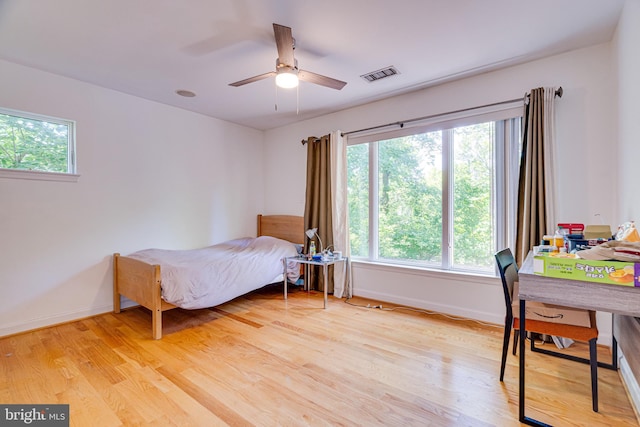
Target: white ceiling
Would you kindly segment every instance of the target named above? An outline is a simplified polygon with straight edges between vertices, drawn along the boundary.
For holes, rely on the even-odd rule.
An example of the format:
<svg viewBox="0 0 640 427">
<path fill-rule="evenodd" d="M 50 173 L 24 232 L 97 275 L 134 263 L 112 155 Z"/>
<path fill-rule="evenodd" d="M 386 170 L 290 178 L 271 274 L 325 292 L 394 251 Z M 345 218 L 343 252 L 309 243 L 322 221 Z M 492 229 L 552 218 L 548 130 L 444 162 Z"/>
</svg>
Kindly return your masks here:
<svg viewBox="0 0 640 427">
<path fill-rule="evenodd" d="M 0 59 L 25 65 L 258 129 L 269 129 L 449 80 L 611 40 L 625 0 L 394 0 L 316 0 L 0 0 Z M 231 88 L 228 83 L 274 70 L 277 53 L 273 33 L 272 22 L 291 27 L 296 41 L 295 55 L 301 68 L 345 81 L 347 85 L 340 91 L 302 82 L 298 90 L 276 90 L 273 78 Z M 392 65 L 402 74 L 369 84 L 360 75 Z M 174 92 L 181 88 L 197 93 L 195 98 L 180 97 Z"/>
</svg>

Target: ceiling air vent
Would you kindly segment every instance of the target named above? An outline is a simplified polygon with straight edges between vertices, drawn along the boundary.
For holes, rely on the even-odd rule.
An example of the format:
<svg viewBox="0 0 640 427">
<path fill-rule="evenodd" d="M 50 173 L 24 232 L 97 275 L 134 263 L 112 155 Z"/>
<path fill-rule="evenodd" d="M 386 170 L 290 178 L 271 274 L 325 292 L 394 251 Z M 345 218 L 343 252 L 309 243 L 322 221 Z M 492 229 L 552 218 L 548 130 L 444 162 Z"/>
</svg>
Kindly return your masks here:
<svg viewBox="0 0 640 427">
<path fill-rule="evenodd" d="M 372 82 L 395 75 L 399 74 L 399 72 L 394 66 L 390 66 L 385 68 L 359 76 L 371 83 Z"/>
</svg>

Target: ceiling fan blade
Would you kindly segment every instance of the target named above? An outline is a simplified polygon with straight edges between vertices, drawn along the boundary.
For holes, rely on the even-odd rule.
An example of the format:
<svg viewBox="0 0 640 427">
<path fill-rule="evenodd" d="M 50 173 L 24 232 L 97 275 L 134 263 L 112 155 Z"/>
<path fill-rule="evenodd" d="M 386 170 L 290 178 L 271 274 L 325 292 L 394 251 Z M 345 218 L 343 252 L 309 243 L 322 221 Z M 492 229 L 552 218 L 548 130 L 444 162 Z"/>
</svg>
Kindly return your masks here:
<svg viewBox="0 0 640 427">
<path fill-rule="evenodd" d="M 274 23 L 273 24 L 274 33 L 278 52 L 279 62 L 284 65 L 293 68 L 295 67 L 294 54 L 293 55 L 294 47 L 294 43 L 291 28 Z"/>
<path fill-rule="evenodd" d="M 237 87 L 268 78 L 276 75 L 276 72 L 269 72 L 263 74 L 252 77 L 232 83 L 228 84 L 231 86 Z"/>
<path fill-rule="evenodd" d="M 309 71 L 303 70 L 299 70 L 298 75 L 299 79 L 307 82 L 316 84 L 335 89 L 340 90 L 348 83 L 335 79 L 318 74 Z"/>
</svg>

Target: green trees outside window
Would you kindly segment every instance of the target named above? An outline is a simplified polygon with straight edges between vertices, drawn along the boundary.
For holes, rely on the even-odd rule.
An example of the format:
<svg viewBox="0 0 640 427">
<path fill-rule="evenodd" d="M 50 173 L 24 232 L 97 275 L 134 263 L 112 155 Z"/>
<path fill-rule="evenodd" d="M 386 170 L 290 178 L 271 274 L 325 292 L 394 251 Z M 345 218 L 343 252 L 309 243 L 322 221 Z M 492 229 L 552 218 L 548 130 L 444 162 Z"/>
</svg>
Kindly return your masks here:
<svg viewBox="0 0 640 427">
<path fill-rule="evenodd" d="M 351 145 L 347 149 L 350 240 L 352 257 L 447 269 L 490 272 L 494 269 L 493 254 L 496 250 L 499 224 L 496 220 L 497 198 L 507 196 L 496 190 L 496 164 L 495 147 L 500 146 L 497 135 L 504 136 L 504 132 L 496 132 L 496 126 L 503 123 L 491 121 L 482 123 Z"/>
<path fill-rule="evenodd" d="M 0 168 L 63 173 L 74 173 L 72 157 L 73 149 L 73 123 L 54 119 L 29 117 L 13 114 L 0 113 Z"/>
</svg>

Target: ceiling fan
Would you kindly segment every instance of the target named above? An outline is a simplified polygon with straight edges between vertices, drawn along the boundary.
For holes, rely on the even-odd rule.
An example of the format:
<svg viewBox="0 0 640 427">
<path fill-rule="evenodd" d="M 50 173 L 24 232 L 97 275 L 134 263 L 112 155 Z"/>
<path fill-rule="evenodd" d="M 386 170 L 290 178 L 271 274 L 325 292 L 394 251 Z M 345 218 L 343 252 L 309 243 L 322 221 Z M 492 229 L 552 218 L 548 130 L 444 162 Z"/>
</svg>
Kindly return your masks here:
<svg viewBox="0 0 640 427">
<path fill-rule="evenodd" d="M 239 87 L 257 81 L 274 76 L 276 77 L 276 83 L 279 87 L 288 88 L 292 88 L 298 86 L 298 80 L 300 80 L 339 90 L 345 86 L 346 82 L 328 77 L 308 71 L 298 69 L 297 61 L 294 57 L 295 40 L 292 36 L 292 29 L 288 27 L 273 23 L 275 37 L 278 53 L 278 57 L 276 60 L 276 70 L 271 72 L 265 73 L 229 84 L 230 86 Z"/>
</svg>

